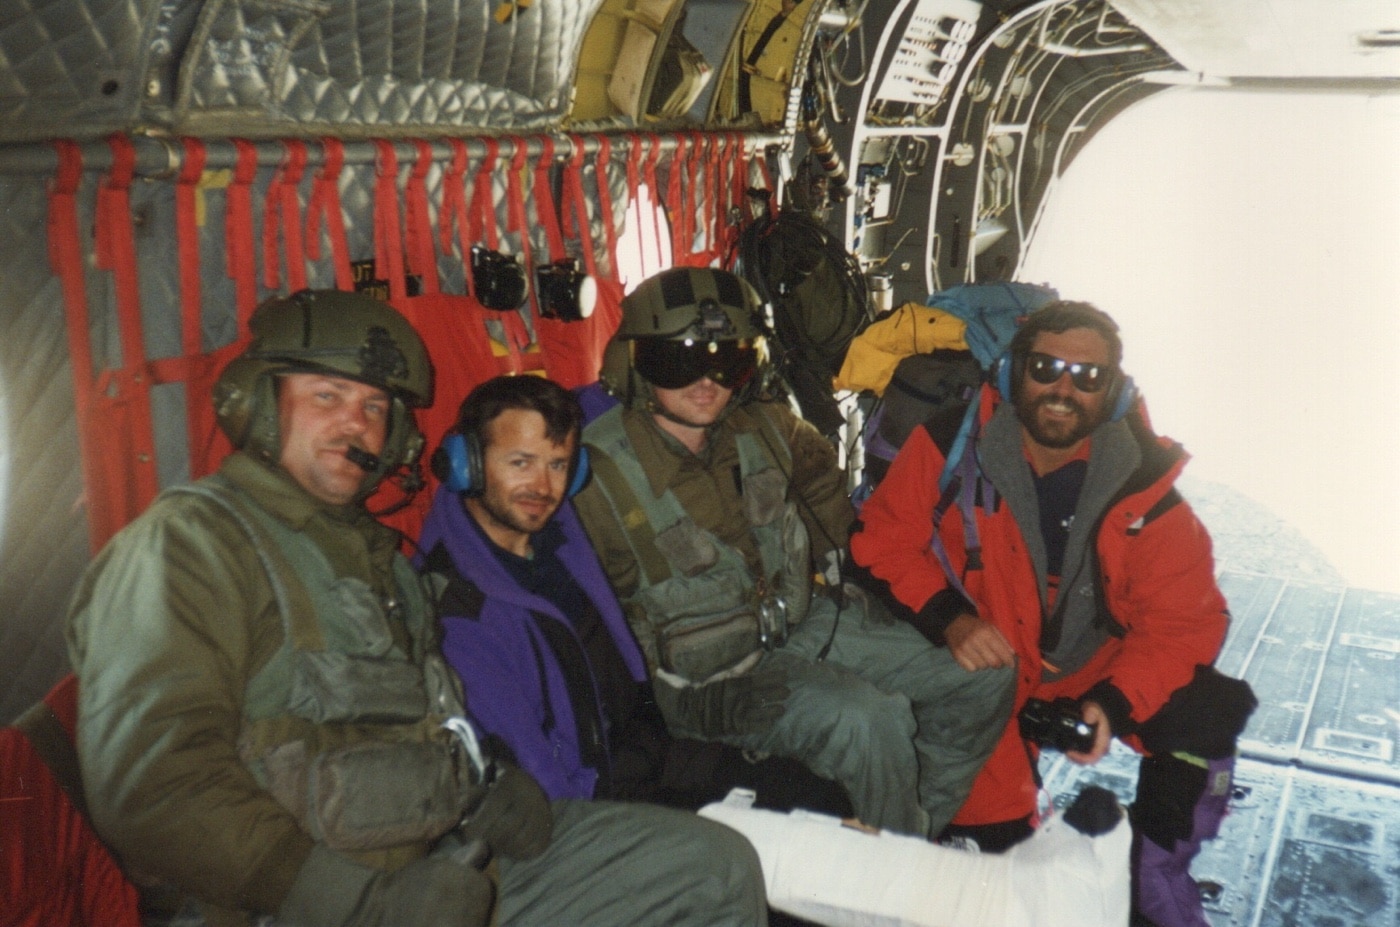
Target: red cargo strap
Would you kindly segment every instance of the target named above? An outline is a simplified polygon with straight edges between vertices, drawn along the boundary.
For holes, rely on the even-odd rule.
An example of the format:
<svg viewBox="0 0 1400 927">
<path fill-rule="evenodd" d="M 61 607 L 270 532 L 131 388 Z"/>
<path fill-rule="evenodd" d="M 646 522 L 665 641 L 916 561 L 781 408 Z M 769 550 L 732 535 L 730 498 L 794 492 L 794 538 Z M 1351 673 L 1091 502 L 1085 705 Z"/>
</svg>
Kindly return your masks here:
<svg viewBox="0 0 1400 927">
<path fill-rule="evenodd" d="M 323 153 L 323 163 L 315 178 L 306 215 L 306 251 L 311 260 L 321 260 L 323 256 L 320 224 L 324 220 L 330 247 L 337 289 L 347 291 L 354 290 L 354 279 L 350 264 L 346 233 L 338 186 L 344 162 L 344 147 L 340 139 L 322 138 L 321 142 Z"/>
<path fill-rule="evenodd" d="M 135 166 L 135 150 L 130 138 L 115 134 L 107 139 L 112 155 L 112 167 L 98 188 L 96 222 L 96 256 L 98 268 L 111 271 L 113 276 L 122 358 L 120 368 L 105 370 L 99 381 L 99 405 L 108 404 L 112 411 L 128 415 L 124 432 L 127 473 L 125 523 L 144 509 L 159 491 L 150 403 L 150 377 L 146 362 L 135 241 L 133 232 L 129 192 Z M 109 433 L 117 422 L 104 414 L 99 424 Z"/>
<path fill-rule="evenodd" d="M 197 209 L 198 189 L 206 161 L 206 148 L 198 139 L 182 138 L 181 142 L 183 151 L 183 164 L 177 179 L 176 194 L 176 217 L 182 323 L 182 354 L 188 358 L 202 352 L 201 295 L 199 214 Z"/>
<path fill-rule="evenodd" d="M 305 172 L 307 154 L 305 142 L 298 140 L 284 140 L 282 144 L 284 149 L 283 159 L 266 192 L 263 217 L 263 286 L 270 291 L 279 289 L 277 244 L 279 228 L 285 257 L 287 287 L 289 292 L 297 292 L 307 287 L 307 278 L 303 232 L 299 213 L 300 207 L 299 187 Z"/>
<path fill-rule="evenodd" d="M 440 293 L 436 253 L 434 249 L 426 181 L 426 177 L 433 163 L 432 146 L 425 140 L 420 139 L 413 142 L 416 150 L 416 159 L 407 183 L 405 204 L 406 212 L 408 264 L 410 271 L 420 279 L 420 294 L 429 295 Z"/>
<path fill-rule="evenodd" d="M 235 303 L 240 333 L 246 331 L 246 324 L 258 302 L 251 188 L 257 172 L 257 150 L 250 141 L 235 138 L 236 162 L 232 180 L 228 188 L 225 223 L 227 274 L 235 283 Z"/>
<path fill-rule="evenodd" d="M 534 174 L 533 197 L 537 218 L 545 233 L 550 262 L 560 261 L 568 257 L 560 226 L 560 211 L 553 194 L 552 171 L 555 154 L 554 140 L 546 135 L 541 140 L 541 154 L 536 162 Z"/>
<path fill-rule="evenodd" d="M 439 246 L 444 254 L 451 255 L 453 248 L 453 230 L 454 222 L 461 239 L 461 256 L 464 263 L 470 260 L 470 241 L 468 237 L 469 220 L 467 216 L 466 173 L 468 154 L 465 143 L 462 139 L 453 138 L 446 141 L 452 153 L 450 163 L 445 169 L 443 181 L 443 194 L 438 216 L 439 226 Z"/>
<path fill-rule="evenodd" d="M 655 242 L 658 248 L 657 265 L 655 270 L 649 271 L 648 275 L 667 268 L 668 262 L 664 254 L 659 251 L 662 242 L 669 239 L 669 228 L 667 239 L 663 239 L 662 215 L 664 211 L 660 208 L 665 199 L 657 179 L 656 168 L 662 149 L 660 137 L 654 134 L 647 135 L 649 146 L 648 154 L 643 164 L 643 182 L 647 186 L 652 206 L 651 215 Z"/>
<path fill-rule="evenodd" d="M 93 362 L 90 345 L 86 284 L 76 195 L 83 177 L 81 148 L 71 140 L 62 139 L 53 142 L 58 161 L 56 174 L 49 187 L 48 246 L 50 265 L 60 281 L 65 303 L 70 361 L 72 369 L 78 435 L 84 480 L 87 495 L 90 545 L 96 551 L 119 526 L 120 519 L 105 510 L 106 498 L 96 494 L 101 447 L 93 447 L 95 436 L 90 433 L 93 380 Z"/>
<path fill-rule="evenodd" d="M 374 194 L 374 226 L 375 272 L 379 278 L 387 280 L 389 292 L 389 302 L 397 304 L 407 297 L 402 228 L 399 212 L 399 198 L 397 184 L 398 162 L 393 143 L 388 140 L 378 139 L 373 141 L 376 149 L 376 180 Z"/>
</svg>

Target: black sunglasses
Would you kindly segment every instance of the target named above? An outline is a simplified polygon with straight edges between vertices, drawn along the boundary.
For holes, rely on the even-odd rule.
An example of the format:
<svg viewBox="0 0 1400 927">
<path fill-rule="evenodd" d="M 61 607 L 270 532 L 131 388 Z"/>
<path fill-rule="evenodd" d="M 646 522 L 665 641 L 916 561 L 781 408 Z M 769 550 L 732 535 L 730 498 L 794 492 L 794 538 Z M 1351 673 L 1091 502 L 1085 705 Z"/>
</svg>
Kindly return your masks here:
<svg viewBox="0 0 1400 927">
<path fill-rule="evenodd" d="M 1075 388 L 1083 392 L 1091 393 L 1100 391 L 1111 382 L 1115 372 L 1115 365 L 1092 363 L 1072 363 L 1052 355 L 1039 352 L 1030 352 L 1027 359 L 1027 372 L 1035 382 L 1046 385 L 1056 383 L 1067 371 Z"/>
</svg>

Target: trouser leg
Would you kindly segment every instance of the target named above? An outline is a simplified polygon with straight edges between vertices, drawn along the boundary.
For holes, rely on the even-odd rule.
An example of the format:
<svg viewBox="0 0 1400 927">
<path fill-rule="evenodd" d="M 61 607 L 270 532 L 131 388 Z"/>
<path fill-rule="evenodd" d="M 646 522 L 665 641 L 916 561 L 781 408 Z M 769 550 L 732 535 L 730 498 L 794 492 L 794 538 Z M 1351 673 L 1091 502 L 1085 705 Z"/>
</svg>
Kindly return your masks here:
<svg viewBox="0 0 1400 927">
<path fill-rule="evenodd" d="M 759 861 L 751 844 L 735 830 L 691 814 L 650 805 L 601 802 L 555 801 L 554 837 L 544 855 L 528 861 L 502 860 L 497 922 L 503 927 L 558 927 L 615 927 L 622 924 L 696 927 L 767 924 L 766 899 Z"/>
<path fill-rule="evenodd" d="M 914 747 L 915 721 L 906 695 L 884 692 L 845 669 L 830 663 L 816 663 L 781 650 L 769 656 L 754 672 L 784 671 L 791 691 L 782 717 L 766 733 L 725 738 L 727 742 L 760 752 L 797 758 L 816 774 L 837 781 L 846 789 L 857 817 L 869 825 L 903 833 L 926 834 L 926 818 L 919 804 L 917 788 L 918 764 Z"/>
<path fill-rule="evenodd" d="M 890 617 L 882 607 L 858 594 L 849 597 L 838 620 L 830 600 L 816 599 L 811 615 L 785 649 L 813 656 L 830 640 L 828 663 L 854 674 L 883 695 L 896 694 L 907 706 L 904 716 L 911 722 L 902 726 L 898 747 L 903 757 L 912 757 L 916 801 L 920 809 L 917 826 L 899 827 L 864 818 L 869 823 L 926 836 L 937 836 L 963 803 L 977 774 L 998 741 L 1008 719 L 1014 693 L 1014 673 L 1010 668 L 970 673 L 958 666 L 947 649 L 934 647 L 913 628 Z M 852 795 L 859 814 L 862 804 Z"/>
<path fill-rule="evenodd" d="M 1146 756 L 1141 762 L 1132 818 L 1136 829 L 1133 857 L 1135 911 L 1159 927 L 1208 927 L 1198 888 L 1189 870 L 1204 841 L 1215 838 L 1228 808 L 1235 762 L 1234 757 L 1205 760 L 1184 755 Z"/>
</svg>

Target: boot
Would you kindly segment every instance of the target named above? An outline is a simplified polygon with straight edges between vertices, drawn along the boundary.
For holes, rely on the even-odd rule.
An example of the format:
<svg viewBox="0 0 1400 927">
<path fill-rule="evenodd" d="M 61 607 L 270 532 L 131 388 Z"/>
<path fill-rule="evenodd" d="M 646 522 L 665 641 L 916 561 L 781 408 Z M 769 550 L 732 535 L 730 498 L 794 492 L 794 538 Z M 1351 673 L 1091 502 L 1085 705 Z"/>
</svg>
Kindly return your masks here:
<svg viewBox="0 0 1400 927">
<path fill-rule="evenodd" d="M 1228 808 L 1235 762 L 1234 756 L 1206 761 L 1182 754 L 1142 758 L 1133 815 L 1135 834 L 1133 861 L 1135 915 L 1158 927 L 1208 927 L 1197 883 L 1188 870 L 1204 841 L 1215 837 Z"/>
</svg>

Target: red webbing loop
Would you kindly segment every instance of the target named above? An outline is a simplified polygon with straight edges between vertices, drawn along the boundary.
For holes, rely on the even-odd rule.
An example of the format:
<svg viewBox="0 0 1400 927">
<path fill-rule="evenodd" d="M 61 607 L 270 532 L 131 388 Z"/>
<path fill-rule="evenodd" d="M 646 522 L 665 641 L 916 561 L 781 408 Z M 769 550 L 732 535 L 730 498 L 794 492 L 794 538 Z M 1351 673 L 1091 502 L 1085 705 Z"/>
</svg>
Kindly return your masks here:
<svg viewBox="0 0 1400 927">
<path fill-rule="evenodd" d="M 574 134 L 570 138 L 572 145 L 572 151 L 562 179 L 564 233 L 573 235 L 579 240 L 585 269 L 588 274 L 596 278 L 598 272 L 591 226 L 589 220 L 586 197 L 583 186 L 583 178 L 585 149 L 583 137 Z"/>
<path fill-rule="evenodd" d="M 553 195 L 552 182 L 552 171 L 555 153 L 554 140 L 546 135 L 541 140 L 541 153 L 536 162 L 534 174 L 533 197 L 537 219 L 544 230 L 550 262 L 558 262 L 568 257 L 560 226 L 560 211 Z"/>
<path fill-rule="evenodd" d="M 183 161 L 175 191 L 182 329 L 181 349 L 184 356 L 191 357 L 202 352 L 202 301 L 200 255 L 200 219 L 198 207 L 199 185 L 206 162 L 206 148 L 201 140 L 190 138 L 182 138 Z"/>
<path fill-rule="evenodd" d="M 72 371 L 79 446 L 88 507 L 90 547 L 95 552 L 118 528 L 117 519 L 104 516 L 103 505 L 105 499 L 95 494 L 100 448 L 93 446 L 93 436 L 89 432 L 93 391 L 93 361 L 89 338 L 89 318 L 77 196 L 83 174 L 81 147 L 71 140 L 60 139 L 53 142 L 58 162 L 57 171 L 49 186 L 49 207 L 47 225 L 48 251 L 51 268 L 59 279 L 64 298 L 70 361 Z"/>
<path fill-rule="evenodd" d="M 427 189 L 426 178 L 433 164 L 432 146 L 426 140 L 418 139 L 413 141 L 416 151 L 416 158 L 407 183 L 405 204 L 408 263 L 409 270 L 420 278 L 420 293 L 430 295 L 440 292 L 436 254 L 434 247 Z"/>
<path fill-rule="evenodd" d="M 510 137 L 513 147 L 513 154 L 507 174 L 507 230 L 518 233 L 520 245 L 520 262 L 528 274 L 533 265 L 532 246 L 526 210 L 522 176 L 527 162 L 528 148 L 525 139 L 516 136 Z M 528 348 L 531 342 L 530 335 L 517 309 L 503 314 L 502 320 L 505 331 L 507 346 L 511 353 L 512 365 L 520 364 L 519 372 L 524 369 L 522 351 Z M 528 297 L 526 302 L 535 323 L 538 319 L 533 300 Z"/>
<path fill-rule="evenodd" d="M 232 139 L 236 152 L 235 169 L 228 189 L 225 221 L 226 275 L 234 281 L 236 310 L 240 333 L 245 330 L 246 324 L 257 304 L 257 285 L 251 189 L 257 170 L 257 151 L 251 142 L 243 139 Z"/>
<path fill-rule="evenodd" d="M 374 143 L 376 150 L 376 179 L 374 193 L 374 219 L 375 271 L 377 276 L 387 280 L 391 303 L 397 303 L 407 297 L 402 229 L 399 212 L 399 198 L 397 184 L 398 162 L 393 142 L 378 138 Z"/>
<path fill-rule="evenodd" d="M 599 219 L 602 227 L 610 275 L 615 280 L 619 277 L 616 249 L 617 238 L 609 172 L 612 156 L 610 140 L 605 136 L 600 136 L 595 164 L 595 174 Z M 636 190 L 631 186 L 635 176 L 635 160 L 629 152 L 627 166 L 629 187 L 634 196 Z"/>
<path fill-rule="evenodd" d="M 314 180 L 306 217 L 306 251 L 311 260 L 321 260 L 323 256 L 321 243 L 320 224 L 324 220 L 331 251 L 331 257 L 337 289 L 347 291 L 354 290 L 353 273 L 350 266 L 346 232 L 338 185 L 344 162 L 344 148 L 342 140 L 322 137 L 323 163 Z"/>
<path fill-rule="evenodd" d="M 661 153 L 661 141 L 658 135 L 651 134 L 647 136 L 650 148 L 643 164 L 643 182 L 647 185 L 652 206 L 652 216 L 654 239 L 658 249 L 663 241 L 661 220 L 662 211 L 659 207 L 664 201 L 655 170 Z M 658 262 L 657 271 L 664 269 L 665 262 L 664 257 L 658 253 Z"/>
<path fill-rule="evenodd" d="M 286 265 L 286 279 L 289 292 L 296 292 L 308 287 L 301 223 L 299 213 L 300 204 L 299 187 L 305 171 L 307 156 L 305 143 L 299 140 L 291 139 L 282 141 L 284 152 L 282 160 L 266 192 L 263 219 L 263 284 L 266 289 L 277 290 L 280 285 L 278 273 L 278 234 L 280 229 Z"/>
<path fill-rule="evenodd" d="M 461 240 L 461 257 L 463 261 L 470 261 L 470 242 L 468 238 L 469 221 L 467 216 L 466 173 L 468 154 L 464 140 L 455 138 L 447 140 L 452 154 L 443 179 L 443 195 L 439 213 L 439 246 L 444 254 L 451 254 L 453 249 L 453 229 L 454 221 Z"/>
<path fill-rule="evenodd" d="M 676 137 L 675 150 L 667 168 L 667 191 L 665 197 L 666 209 L 671 223 L 672 261 L 676 264 L 685 263 L 684 257 L 690 253 L 690 246 L 686 236 L 687 216 L 682 180 L 686 172 L 686 162 L 689 146 L 684 135 Z"/>
</svg>

